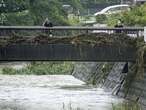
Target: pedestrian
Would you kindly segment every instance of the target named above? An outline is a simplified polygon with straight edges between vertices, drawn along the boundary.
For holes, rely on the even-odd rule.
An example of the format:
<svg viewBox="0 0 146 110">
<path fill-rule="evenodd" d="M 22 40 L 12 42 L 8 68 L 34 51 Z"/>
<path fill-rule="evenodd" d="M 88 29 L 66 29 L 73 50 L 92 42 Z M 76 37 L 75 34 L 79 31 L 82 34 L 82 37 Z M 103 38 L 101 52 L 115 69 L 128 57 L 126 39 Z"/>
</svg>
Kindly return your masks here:
<svg viewBox="0 0 146 110">
<path fill-rule="evenodd" d="M 53 27 L 53 23 L 50 21 L 49 20 L 47 17 L 43 23 L 43 26 L 46 27 Z M 45 32 L 47 35 L 48 33 L 51 38 L 52 36 L 52 30 L 49 29 L 49 31 L 47 30 L 45 30 Z"/>
<path fill-rule="evenodd" d="M 124 27 L 120 18 L 117 22 L 117 24 L 113 27 L 118 28 L 123 28 Z M 122 31 L 120 30 L 116 30 L 115 33 L 122 33 Z"/>
<path fill-rule="evenodd" d="M 129 68 L 128 63 L 127 61 L 123 68 L 122 73 L 128 73 Z"/>
</svg>

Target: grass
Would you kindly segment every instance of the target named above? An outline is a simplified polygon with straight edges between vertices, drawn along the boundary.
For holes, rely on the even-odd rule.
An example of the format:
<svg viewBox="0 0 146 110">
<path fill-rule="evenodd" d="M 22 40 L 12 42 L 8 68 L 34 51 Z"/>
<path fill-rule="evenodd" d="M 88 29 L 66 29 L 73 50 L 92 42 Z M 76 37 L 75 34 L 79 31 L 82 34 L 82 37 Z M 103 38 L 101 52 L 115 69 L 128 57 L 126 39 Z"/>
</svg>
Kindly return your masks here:
<svg viewBox="0 0 146 110">
<path fill-rule="evenodd" d="M 112 104 L 112 110 L 142 110 L 139 104 L 135 102 L 129 103 L 131 102 L 123 102 L 125 103 L 118 104 L 116 105 Z"/>
<path fill-rule="evenodd" d="M 116 104 L 112 104 L 112 110 L 142 110 L 140 106 L 137 102 L 122 102 L 124 103 Z M 63 102 L 63 105 L 62 110 L 85 110 L 79 107 L 75 107 L 77 108 L 73 107 L 73 105 L 70 101 L 70 104 L 69 102 L 66 106 Z"/>
<path fill-rule="evenodd" d="M 18 75 L 16 74 L 23 75 L 46 75 L 61 74 L 71 74 L 71 73 L 73 70 L 73 64 L 70 62 L 33 62 L 30 64 L 25 68 L 24 68 L 17 70 L 10 67 L 6 67 L 2 68 L 2 70 L 1 74 L 8 75 Z"/>
</svg>

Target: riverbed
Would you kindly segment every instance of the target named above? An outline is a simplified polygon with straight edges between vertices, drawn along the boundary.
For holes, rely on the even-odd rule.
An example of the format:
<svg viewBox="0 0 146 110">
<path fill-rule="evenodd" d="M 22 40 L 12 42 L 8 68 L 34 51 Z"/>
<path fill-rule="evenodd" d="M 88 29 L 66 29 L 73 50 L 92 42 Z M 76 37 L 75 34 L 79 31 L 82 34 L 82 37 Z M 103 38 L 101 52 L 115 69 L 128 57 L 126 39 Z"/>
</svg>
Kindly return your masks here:
<svg viewBox="0 0 146 110">
<path fill-rule="evenodd" d="M 7 75 L 0 75 L 0 110 L 111 110 L 113 102 L 115 104 L 120 102 L 123 100 L 119 98 L 111 95 L 111 93 L 105 91 L 101 88 L 97 88 L 90 85 L 90 86 L 79 80 L 74 78 L 73 76 L 67 75 L 49 75 L 41 76 L 31 75 L 27 76 L 23 75 L 24 76 L 18 75 L 11 76 Z"/>
</svg>

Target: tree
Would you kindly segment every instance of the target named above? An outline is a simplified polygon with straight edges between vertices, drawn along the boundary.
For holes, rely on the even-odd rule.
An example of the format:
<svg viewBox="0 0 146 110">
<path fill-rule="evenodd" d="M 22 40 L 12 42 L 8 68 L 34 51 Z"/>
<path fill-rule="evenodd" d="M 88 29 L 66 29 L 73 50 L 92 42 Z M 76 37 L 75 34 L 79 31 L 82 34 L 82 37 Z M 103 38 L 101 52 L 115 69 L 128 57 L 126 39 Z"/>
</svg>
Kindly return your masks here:
<svg viewBox="0 0 146 110">
<path fill-rule="evenodd" d="M 4 13 L 6 17 L 7 21 L 5 21 L 4 25 L 42 25 L 43 20 L 47 17 L 54 23 L 58 25 L 58 24 L 63 25 L 63 24 L 67 24 L 66 15 L 62 7 L 62 4 L 57 0 L 24 0 L 4 0 L 4 2 L 6 5 L 6 7 L 4 7 L 2 12 L 0 13 Z"/>
<path fill-rule="evenodd" d="M 42 1 L 34 0 L 33 1 L 31 0 L 30 3 L 29 9 L 32 16 L 34 20 L 34 24 L 37 25 L 37 24 L 41 25 L 42 22 L 47 16 L 53 23 L 58 24 L 64 24 L 68 23 L 66 21 L 66 14 L 63 9 L 62 6 L 63 5 L 56 0 L 49 0 L 51 1 L 45 0 Z"/>
<path fill-rule="evenodd" d="M 145 26 L 146 24 L 146 13 L 145 15 L 146 11 L 146 5 L 141 5 L 143 6 L 137 6 L 132 8 L 131 11 L 124 12 L 122 16 L 122 19 L 125 25 L 132 26 L 136 25 L 141 26 Z"/>
<path fill-rule="evenodd" d="M 108 18 L 107 20 L 107 24 L 111 25 L 109 26 L 114 26 L 117 22 L 118 19 L 121 19 L 124 25 L 127 26 L 145 26 L 146 24 L 146 13 L 145 15 L 146 11 L 146 4 L 141 6 L 136 6 L 132 7 L 130 11 L 126 11 L 122 13 L 118 14 L 111 15 L 106 18 Z"/>
</svg>

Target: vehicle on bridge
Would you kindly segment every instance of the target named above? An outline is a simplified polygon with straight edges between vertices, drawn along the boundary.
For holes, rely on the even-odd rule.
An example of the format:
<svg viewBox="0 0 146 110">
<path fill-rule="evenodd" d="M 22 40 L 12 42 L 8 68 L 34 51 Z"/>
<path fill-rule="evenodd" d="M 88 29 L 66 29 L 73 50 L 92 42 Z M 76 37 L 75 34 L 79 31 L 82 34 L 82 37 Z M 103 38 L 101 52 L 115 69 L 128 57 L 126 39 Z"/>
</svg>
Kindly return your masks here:
<svg viewBox="0 0 146 110">
<path fill-rule="evenodd" d="M 125 11 L 130 10 L 130 6 L 127 4 L 122 4 L 120 5 L 115 5 L 107 7 L 100 11 L 94 14 L 94 16 L 102 15 L 106 15 L 113 14 Z"/>
</svg>

